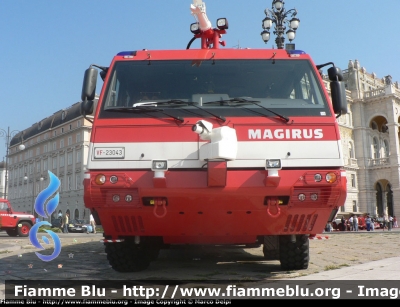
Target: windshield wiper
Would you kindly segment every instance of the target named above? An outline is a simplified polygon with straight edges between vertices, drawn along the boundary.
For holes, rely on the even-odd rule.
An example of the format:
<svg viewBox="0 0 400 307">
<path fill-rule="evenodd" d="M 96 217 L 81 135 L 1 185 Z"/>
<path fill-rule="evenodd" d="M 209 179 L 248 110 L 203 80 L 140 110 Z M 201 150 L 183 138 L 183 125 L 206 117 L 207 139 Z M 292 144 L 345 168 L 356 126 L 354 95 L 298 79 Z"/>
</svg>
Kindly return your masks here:
<svg viewBox="0 0 400 307">
<path fill-rule="evenodd" d="M 203 103 L 206 104 L 215 104 L 220 103 L 221 105 L 225 104 L 232 105 L 229 103 L 237 104 L 235 103 L 242 104 L 251 104 L 256 105 L 265 110 L 277 116 L 281 119 L 285 121 L 285 122 L 289 122 L 290 120 L 288 117 L 284 116 L 273 111 L 259 104 L 261 102 L 260 101 L 245 99 L 247 98 L 231 98 L 233 99 L 215 101 Z M 251 109 L 246 109 L 249 110 Z M 250 110 L 253 111 L 255 110 Z"/>
<path fill-rule="evenodd" d="M 174 99 L 171 100 L 158 102 L 156 101 L 140 102 L 133 104 L 133 107 L 154 107 L 161 106 L 176 107 L 187 106 L 191 103 L 186 102 L 182 100 Z"/>
<path fill-rule="evenodd" d="M 186 102 L 182 100 L 177 99 L 173 99 L 169 101 L 166 102 L 169 103 L 177 103 L 177 104 L 181 103 L 181 105 L 187 105 L 192 106 L 207 113 L 224 122 L 226 121 L 226 118 L 221 115 L 218 115 L 214 113 L 207 111 L 207 110 L 200 107 L 193 102 Z"/>
<path fill-rule="evenodd" d="M 146 103 L 140 104 L 142 105 L 135 104 L 131 107 L 114 107 L 105 109 L 104 111 L 111 112 L 127 112 L 144 113 L 159 112 L 172 118 L 182 123 L 184 120 L 183 118 L 178 116 L 178 117 L 172 115 L 165 112 L 164 109 L 157 108 L 156 109 L 157 105 L 153 103 L 145 105 L 144 104 Z"/>
</svg>

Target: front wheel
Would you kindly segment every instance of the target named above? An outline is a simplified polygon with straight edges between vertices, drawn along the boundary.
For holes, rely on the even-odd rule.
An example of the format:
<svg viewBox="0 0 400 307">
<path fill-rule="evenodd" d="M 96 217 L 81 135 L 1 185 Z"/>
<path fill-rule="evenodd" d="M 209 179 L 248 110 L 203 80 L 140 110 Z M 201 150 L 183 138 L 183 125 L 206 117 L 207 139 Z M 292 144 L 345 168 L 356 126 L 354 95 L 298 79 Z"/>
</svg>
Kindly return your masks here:
<svg viewBox="0 0 400 307">
<path fill-rule="evenodd" d="M 267 260 L 275 260 L 279 259 L 279 243 L 278 236 L 264 236 L 263 246 L 263 250 L 264 258 Z"/>
<path fill-rule="evenodd" d="M 31 230 L 32 225 L 27 222 L 23 222 L 18 224 L 18 235 L 22 237 L 27 237 L 29 234 L 30 228 Z"/>
<path fill-rule="evenodd" d="M 143 246 L 130 241 L 125 241 L 118 243 L 105 243 L 105 251 L 107 255 L 108 260 L 113 269 L 119 272 L 137 272 L 142 271 L 148 268 L 152 259 L 156 256 L 151 254 L 148 249 Z"/>
<path fill-rule="evenodd" d="M 298 270 L 307 269 L 309 264 L 309 239 L 307 235 L 295 235 L 293 236 L 289 235 L 279 236 L 279 258 L 281 265 L 282 270 Z"/>
</svg>

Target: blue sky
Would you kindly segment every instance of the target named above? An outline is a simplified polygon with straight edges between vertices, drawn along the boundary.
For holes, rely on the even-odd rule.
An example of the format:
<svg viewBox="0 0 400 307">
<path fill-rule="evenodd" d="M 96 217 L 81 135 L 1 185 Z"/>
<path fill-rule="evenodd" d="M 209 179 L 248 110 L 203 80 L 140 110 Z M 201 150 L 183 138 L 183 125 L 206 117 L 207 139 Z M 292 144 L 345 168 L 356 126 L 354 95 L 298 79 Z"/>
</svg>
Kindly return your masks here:
<svg viewBox="0 0 400 307">
<path fill-rule="evenodd" d="M 58 0 L 0 0 L 0 7 L 0 115 L 0 129 L 24 130 L 44 118 L 79 101 L 84 71 L 91 64 L 108 66 L 113 56 L 120 51 L 143 49 L 185 49 L 192 36 L 188 26 L 195 21 L 190 12 L 191 0 Z M 390 73 L 394 82 L 400 80 L 400 42 L 396 26 L 400 9 L 400 0 L 366 1 L 362 0 L 285 0 L 285 10 L 297 8 L 300 25 L 295 40 L 296 48 L 308 52 L 317 64 L 331 62 L 345 70 L 349 61 L 357 59 L 369 73 L 375 72 L 380 79 Z M 272 0 L 252 0 L 248 1 L 230 0 L 206 0 L 207 14 L 214 27 L 217 18 L 226 17 L 229 23 L 228 33 L 223 36 L 228 48 L 272 48 L 275 36 L 265 45 L 261 38 L 262 22 L 265 8 L 271 8 Z M 3 137 L 0 141 L 0 161 L 6 154 L 5 141 Z M 195 40 L 191 48 L 199 48 L 199 40 Z"/>
</svg>

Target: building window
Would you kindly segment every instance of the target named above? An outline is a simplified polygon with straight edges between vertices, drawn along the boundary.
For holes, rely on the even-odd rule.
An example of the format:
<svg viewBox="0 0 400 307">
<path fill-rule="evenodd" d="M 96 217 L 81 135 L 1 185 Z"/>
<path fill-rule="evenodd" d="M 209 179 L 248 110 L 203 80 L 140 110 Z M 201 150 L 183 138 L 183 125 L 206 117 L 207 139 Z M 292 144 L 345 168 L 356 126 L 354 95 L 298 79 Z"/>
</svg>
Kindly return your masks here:
<svg viewBox="0 0 400 307">
<path fill-rule="evenodd" d="M 67 178 L 67 191 L 72 190 L 72 178 L 73 177 L 69 176 Z"/>
<path fill-rule="evenodd" d="M 72 125 L 70 123 L 69 128 L 69 130 L 72 130 Z"/>
<path fill-rule="evenodd" d="M 76 190 L 80 190 L 81 188 L 81 179 L 79 174 L 75 176 L 77 177 L 75 179 L 76 185 Z"/>
<path fill-rule="evenodd" d="M 48 159 L 44 159 L 43 162 L 43 171 L 47 171 L 48 169 Z"/>
<path fill-rule="evenodd" d="M 72 165 L 73 155 L 73 153 L 72 152 L 68 152 L 67 157 L 67 165 Z"/>
<path fill-rule="evenodd" d="M 77 125 L 78 128 L 81 127 L 81 122 L 82 121 L 78 120 Z"/>
<path fill-rule="evenodd" d="M 354 199 L 353 202 L 353 212 L 358 212 L 357 203 Z"/>
<path fill-rule="evenodd" d="M 65 155 L 60 155 L 59 164 L 60 167 L 64 167 L 65 163 Z"/>
<path fill-rule="evenodd" d="M 55 150 L 57 149 L 57 144 L 58 143 L 54 142 L 52 144 L 52 149 Z"/>
<path fill-rule="evenodd" d="M 53 136 L 56 136 L 57 134 L 57 130 L 54 130 L 53 132 Z"/>
<path fill-rule="evenodd" d="M 68 145 L 69 147 L 72 143 L 72 136 L 69 136 L 67 140 Z"/>
<path fill-rule="evenodd" d="M 47 153 L 48 149 L 47 151 L 48 145 L 46 145 L 48 144 L 44 145 L 43 149 L 43 153 Z"/>
<path fill-rule="evenodd" d="M 57 157 L 53 157 L 52 163 L 53 169 L 56 169 L 57 167 Z"/>
<path fill-rule="evenodd" d="M 40 147 L 36 148 L 36 156 L 40 155 L 40 148 L 38 148 Z"/>
<path fill-rule="evenodd" d="M 60 148 L 63 148 L 64 146 L 64 139 L 61 139 L 60 142 Z"/>
<path fill-rule="evenodd" d="M 36 163 L 36 172 L 39 173 L 41 169 L 41 162 L 39 161 L 37 162 Z"/>
<path fill-rule="evenodd" d="M 373 140 L 373 157 L 374 159 L 378 159 L 380 157 L 379 154 L 379 144 L 377 138 L 374 137 Z"/>
<path fill-rule="evenodd" d="M 354 189 L 356 186 L 356 179 L 355 174 L 351 174 L 351 185 Z"/>
<path fill-rule="evenodd" d="M 81 161 L 81 150 L 77 150 L 76 153 L 76 163 L 80 163 Z"/>
<path fill-rule="evenodd" d="M 383 157 L 389 157 L 389 144 L 387 140 L 384 140 L 384 150 Z"/>
<path fill-rule="evenodd" d="M 78 133 L 76 135 L 76 143 L 80 143 L 81 141 L 81 135 L 82 134 Z"/>
</svg>

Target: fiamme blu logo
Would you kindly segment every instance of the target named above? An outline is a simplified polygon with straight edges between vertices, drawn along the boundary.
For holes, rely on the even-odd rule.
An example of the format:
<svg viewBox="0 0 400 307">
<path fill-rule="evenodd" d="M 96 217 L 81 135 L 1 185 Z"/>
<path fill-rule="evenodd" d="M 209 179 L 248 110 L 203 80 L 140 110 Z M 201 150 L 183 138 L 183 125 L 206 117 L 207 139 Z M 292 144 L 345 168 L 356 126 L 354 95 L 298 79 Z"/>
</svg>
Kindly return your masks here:
<svg viewBox="0 0 400 307">
<path fill-rule="evenodd" d="M 58 177 L 54 175 L 51 171 L 48 171 L 49 177 L 50 178 L 48 187 L 39 193 L 35 201 L 34 208 L 35 212 L 40 216 L 44 218 L 51 218 L 52 213 L 56 210 L 59 202 L 59 194 L 58 190 L 60 186 L 60 181 Z M 54 252 L 50 255 L 44 255 L 38 252 L 35 252 L 38 257 L 43 261 L 51 261 L 55 259 L 60 254 L 61 250 L 61 243 L 60 239 L 57 234 L 50 230 L 44 230 L 49 234 L 53 241 L 54 245 Z M 42 246 L 37 237 L 39 228 L 44 225 L 52 226 L 48 221 L 43 221 L 35 224 L 30 230 L 29 234 L 29 238 L 32 244 L 37 248 L 43 250 L 46 248 Z M 48 237 L 42 236 L 42 241 L 46 244 L 51 244 Z"/>
</svg>

